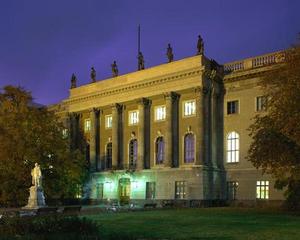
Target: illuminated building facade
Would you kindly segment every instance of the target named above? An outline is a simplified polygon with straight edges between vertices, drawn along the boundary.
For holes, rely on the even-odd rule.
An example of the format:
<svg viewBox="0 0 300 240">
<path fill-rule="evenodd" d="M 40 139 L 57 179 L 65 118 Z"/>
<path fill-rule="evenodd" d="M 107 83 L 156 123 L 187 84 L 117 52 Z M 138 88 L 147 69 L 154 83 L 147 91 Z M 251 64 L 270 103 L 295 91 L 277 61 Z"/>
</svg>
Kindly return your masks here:
<svg viewBox="0 0 300 240">
<path fill-rule="evenodd" d="M 281 53 L 278 52 L 226 64 L 222 66 L 202 54 L 138 71 L 77 87 L 73 84 L 68 98 L 53 107 L 68 126 L 72 148 L 76 148 L 80 139 L 85 139 L 87 157 L 90 163 L 91 178 L 85 190 L 85 196 L 95 201 L 118 200 L 125 203 L 131 201 L 146 203 L 153 202 L 160 204 L 169 200 L 177 200 L 188 205 L 200 205 L 212 200 L 222 200 L 227 199 L 248 202 L 258 199 L 267 200 L 283 200 L 283 194 L 273 188 L 274 181 L 269 175 L 263 175 L 246 160 L 247 151 L 251 141 L 247 130 L 255 114 L 263 114 L 266 110 L 266 99 L 258 85 L 258 81 L 264 73 L 280 62 Z"/>
</svg>

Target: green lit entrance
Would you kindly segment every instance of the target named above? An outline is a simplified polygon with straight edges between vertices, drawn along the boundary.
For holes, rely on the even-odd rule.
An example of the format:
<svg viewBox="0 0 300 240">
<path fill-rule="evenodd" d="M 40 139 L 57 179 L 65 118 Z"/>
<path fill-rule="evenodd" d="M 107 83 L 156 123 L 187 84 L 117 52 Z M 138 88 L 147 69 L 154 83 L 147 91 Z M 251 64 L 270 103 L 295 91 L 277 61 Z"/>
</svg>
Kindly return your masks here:
<svg viewBox="0 0 300 240">
<path fill-rule="evenodd" d="M 131 185 L 130 178 L 123 178 L 119 179 L 119 195 L 120 203 L 123 204 L 127 204 L 129 203 L 130 197 Z"/>
</svg>

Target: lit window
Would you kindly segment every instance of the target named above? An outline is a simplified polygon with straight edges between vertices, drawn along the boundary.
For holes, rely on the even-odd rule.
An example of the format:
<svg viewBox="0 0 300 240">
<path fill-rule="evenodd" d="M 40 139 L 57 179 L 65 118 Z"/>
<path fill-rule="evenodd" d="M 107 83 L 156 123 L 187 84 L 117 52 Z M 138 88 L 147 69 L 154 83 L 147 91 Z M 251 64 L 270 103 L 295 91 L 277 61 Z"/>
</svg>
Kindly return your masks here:
<svg viewBox="0 0 300 240">
<path fill-rule="evenodd" d="M 106 115 L 105 118 L 105 128 L 112 128 L 112 115 Z"/>
<path fill-rule="evenodd" d="M 196 111 L 196 104 L 195 100 L 191 100 L 189 101 L 185 101 L 184 104 L 184 116 L 188 116 L 195 115 Z"/>
<path fill-rule="evenodd" d="M 269 181 L 257 181 L 256 186 L 256 198 L 259 199 L 269 199 Z"/>
<path fill-rule="evenodd" d="M 91 129 L 91 123 L 90 119 L 85 119 L 84 130 L 85 132 L 89 132 Z"/>
<path fill-rule="evenodd" d="M 136 111 L 130 111 L 129 114 L 129 124 L 132 125 L 138 124 L 139 120 L 139 113 L 136 109 Z"/>
<path fill-rule="evenodd" d="M 185 199 L 186 195 L 186 182 L 184 181 L 176 181 L 175 184 L 175 199 Z"/>
<path fill-rule="evenodd" d="M 233 114 L 237 114 L 239 111 L 239 101 L 237 100 L 233 101 L 231 101 L 227 102 L 227 113 L 228 115 Z"/>
<path fill-rule="evenodd" d="M 184 162 L 187 163 L 193 163 L 194 161 L 195 153 L 194 148 L 195 150 L 194 146 L 195 142 L 194 135 L 195 134 L 189 133 L 185 135 L 184 140 Z"/>
<path fill-rule="evenodd" d="M 166 107 L 164 106 L 159 106 L 155 108 L 155 121 L 158 121 L 165 120 L 166 116 Z"/>
<path fill-rule="evenodd" d="M 164 142 L 163 137 L 158 137 L 156 141 L 156 149 L 155 147 L 156 155 L 156 164 L 163 164 L 164 160 Z"/>
<path fill-rule="evenodd" d="M 138 147 L 137 144 L 138 144 L 136 139 L 134 139 L 130 141 L 129 146 L 129 165 L 131 168 L 135 168 L 136 166 L 138 154 L 137 156 Z"/>
<path fill-rule="evenodd" d="M 236 200 L 237 190 L 238 186 L 238 182 L 234 181 L 229 181 L 231 182 L 227 182 L 227 199 L 230 200 Z"/>
<path fill-rule="evenodd" d="M 156 183 L 154 182 L 146 182 L 146 199 L 155 199 L 155 197 Z"/>
<path fill-rule="evenodd" d="M 256 97 L 256 111 L 266 111 L 267 109 L 267 97 L 265 96 L 258 96 L 260 97 Z"/>
<path fill-rule="evenodd" d="M 227 137 L 227 161 L 228 163 L 232 163 L 239 162 L 239 134 L 235 132 L 230 132 Z"/>
<path fill-rule="evenodd" d="M 66 128 L 65 127 L 62 131 L 63 138 L 67 138 L 68 136 L 68 129 Z"/>
<path fill-rule="evenodd" d="M 111 169 L 112 167 L 112 144 L 111 142 L 107 144 L 106 147 L 106 169 Z"/>
</svg>

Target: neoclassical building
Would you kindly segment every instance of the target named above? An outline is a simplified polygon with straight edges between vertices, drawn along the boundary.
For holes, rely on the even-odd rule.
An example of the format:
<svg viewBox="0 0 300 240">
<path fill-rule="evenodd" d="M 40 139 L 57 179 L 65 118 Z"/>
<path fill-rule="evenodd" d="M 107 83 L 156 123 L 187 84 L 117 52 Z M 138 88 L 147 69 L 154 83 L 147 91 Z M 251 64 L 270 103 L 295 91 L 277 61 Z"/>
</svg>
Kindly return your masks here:
<svg viewBox="0 0 300 240">
<path fill-rule="evenodd" d="M 235 200 L 239 202 L 259 202 L 283 199 L 283 193 L 274 189 L 274 180 L 269 176 L 254 168 L 246 158 L 251 139 L 247 130 L 255 114 L 264 114 L 267 110 L 267 101 L 258 85 L 260 78 L 282 60 L 282 53 L 277 52 L 259 56 L 221 65 L 201 54 L 122 75 L 76 87 L 75 77 L 68 98 L 52 107 L 66 124 L 72 147 L 77 149 L 79 142 L 84 139 L 87 159 L 90 165 L 90 180 L 85 187 L 84 197 L 97 201 L 118 200 L 122 202 L 132 201 L 145 203 L 150 202 L 165 203 L 169 200 L 192 205 L 200 205 L 211 200 Z"/>
</svg>

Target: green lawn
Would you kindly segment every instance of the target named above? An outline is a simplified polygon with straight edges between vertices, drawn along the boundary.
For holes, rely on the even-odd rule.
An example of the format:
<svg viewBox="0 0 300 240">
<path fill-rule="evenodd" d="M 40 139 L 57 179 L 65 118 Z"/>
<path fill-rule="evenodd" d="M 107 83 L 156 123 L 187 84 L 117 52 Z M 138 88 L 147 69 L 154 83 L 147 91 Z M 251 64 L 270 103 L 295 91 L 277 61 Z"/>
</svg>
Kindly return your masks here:
<svg viewBox="0 0 300 240">
<path fill-rule="evenodd" d="M 89 215 L 86 217 L 97 221 L 102 227 L 101 232 L 106 236 L 113 235 L 121 237 L 118 239 L 125 239 L 125 236 L 130 236 L 134 239 L 190 239 L 213 240 L 233 240 L 237 239 L 248 240 L 267 240 L 271 239 L 278 240 L 300 240 L 300 216 L 296 216 L 286 213 L 274 212 L 263 210 L 231 208 L 205 208 L 201 209 L 184 209 L 145 211 L 137 212 L 103 213 L 96 215 Z"/>
</svg>

